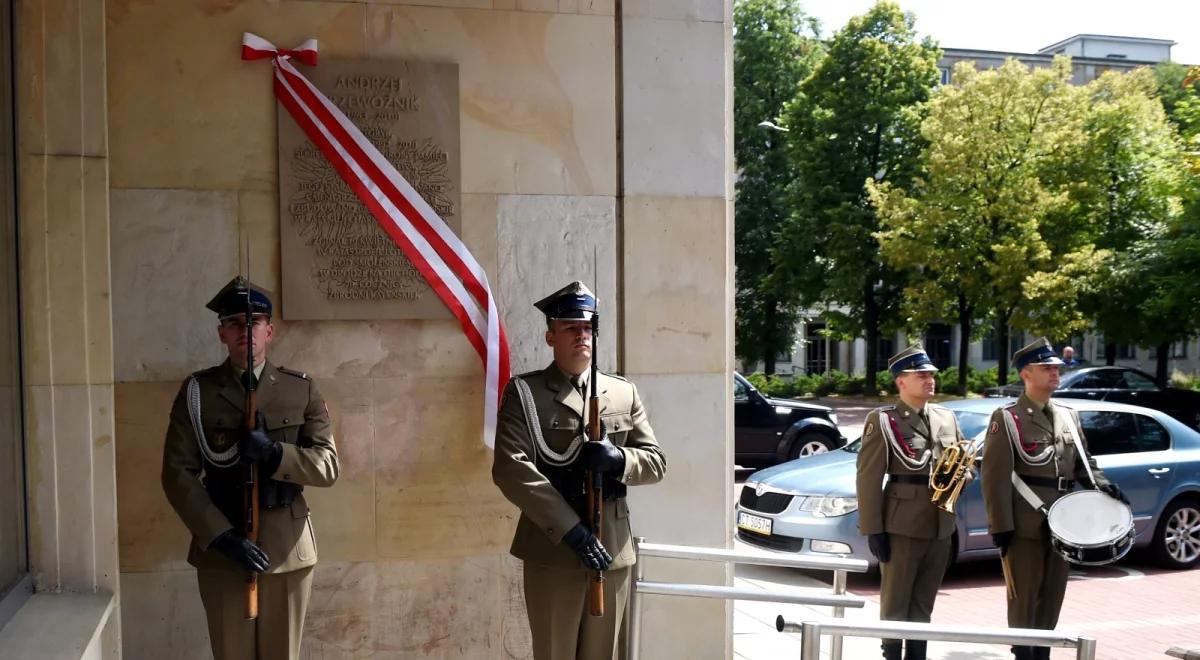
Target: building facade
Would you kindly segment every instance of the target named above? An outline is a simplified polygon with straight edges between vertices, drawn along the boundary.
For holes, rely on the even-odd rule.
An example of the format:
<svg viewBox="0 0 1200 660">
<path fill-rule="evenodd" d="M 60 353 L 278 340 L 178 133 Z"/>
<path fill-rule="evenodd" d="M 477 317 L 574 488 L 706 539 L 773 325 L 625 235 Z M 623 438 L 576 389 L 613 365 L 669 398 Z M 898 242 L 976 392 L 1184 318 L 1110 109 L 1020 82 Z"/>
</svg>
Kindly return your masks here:
<svg viewBox="0 0 1200 660">
<path fill-rule="evenodd" d="M 594 248 L 610 325 L 602 346 L 606 364 L 636 381 L 670 465 L 664 483 L 630 492 L 634 529 L 654 541 L 724 547 L 731 545 L 732 167 L 731 6 L 723 0 L 420 0 L 338 1 L 19 0 L 0 3 L 0 119 L 0 537 L 0 645 L 6 658 L 211 658 L 194 571 L 185 562 L 188 534 L 164 498 L 158 477 L 169 407 L 183 377 L 223 359 L 206 300 L 240 269 L 239 245 L 248 242 L 255 281 L 281 291 L 276 114 L 269 63 L 240 61 L 241 33 L 249 30 L 286 48 L 316 37 L 322 57 L 457 63 L 460 97 L 462 238 L 486 270 L 509 333 L 514 373 L 544 367 L 551 359 L 531 303 L 571 279 L 592 280 Z M 507 552 L 518 515 L 490 482 L 491 451 L 480 443 L 482 367 L 455 320 L 278 321 L 272 361 L 307 371 L 327 396 L 342 463 L 340 482 L 308 496 L 321 549 L 305 637 L 305 658 L 530 658 L 519 565 Z M 642 657 L 726 658 L 730 653 L 732 608 L 722 601 L 663 600 L 646 601 Z M 648 565 L 655 579 L 728 584 L 725 566 Z"/>
</svg>

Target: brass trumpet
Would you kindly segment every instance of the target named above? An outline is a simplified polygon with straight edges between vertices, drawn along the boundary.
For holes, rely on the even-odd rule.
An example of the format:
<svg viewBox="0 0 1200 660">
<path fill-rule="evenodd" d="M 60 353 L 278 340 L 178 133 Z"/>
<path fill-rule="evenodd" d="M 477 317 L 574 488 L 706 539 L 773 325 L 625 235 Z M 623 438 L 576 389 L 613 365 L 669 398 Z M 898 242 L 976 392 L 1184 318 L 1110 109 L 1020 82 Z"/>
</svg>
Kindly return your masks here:
<svg viewBox="0 0 1200 660">
<path fill-rule="evenodd" d="M 958 442 L 944 450 L 930 472 L 929 487 L 932 492 L 931 500 L 940 510 L 954 514 L 956 502 L 966 482 L 979 447 L 967 442 Z"/>
</svg>

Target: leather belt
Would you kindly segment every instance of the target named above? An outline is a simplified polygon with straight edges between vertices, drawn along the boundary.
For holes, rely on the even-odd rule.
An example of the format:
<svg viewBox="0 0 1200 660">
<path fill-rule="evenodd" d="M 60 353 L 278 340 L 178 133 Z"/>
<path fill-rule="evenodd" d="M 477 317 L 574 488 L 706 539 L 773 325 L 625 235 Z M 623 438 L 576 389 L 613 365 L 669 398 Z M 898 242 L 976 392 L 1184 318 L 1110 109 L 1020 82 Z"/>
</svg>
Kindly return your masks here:
<svg viewBox="0 0 1200 660">
<path fill-rule="evenodd" d="M 900 474 L 889 474 L 889 483 L 902 483 L 928 486 L 929 480 L 929 476 Z"/>
<path fill-rule="evenodd" d="M 1053 488 L 1061 492 L 1065 492 L 1070 490 L 1075 486 L 1076 481 L 1062 477 L 1050 477 L 1017 475 L 1030 486 L 1035 486 Z"/>
</svg>

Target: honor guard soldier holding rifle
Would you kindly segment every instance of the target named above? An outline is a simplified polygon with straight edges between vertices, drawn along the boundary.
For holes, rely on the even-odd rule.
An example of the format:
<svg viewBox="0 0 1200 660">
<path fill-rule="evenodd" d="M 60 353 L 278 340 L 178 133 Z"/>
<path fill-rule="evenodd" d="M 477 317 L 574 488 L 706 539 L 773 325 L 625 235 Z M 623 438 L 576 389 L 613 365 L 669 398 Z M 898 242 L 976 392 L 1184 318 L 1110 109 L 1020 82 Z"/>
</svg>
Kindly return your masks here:
<svg viewBox="0 0 1200 660">
<path fill-rule="evenodd" d="M 166 496 L 193 536 L 187 560 L 195 567 L 215 660 L 294 660 L 299 658 L 302 629 L 318 554 L 303 490 L 305 486 L 330 487 L 338 477 L 339 465 L 327 406 L 310 378 L 304 373 L 276 366 L 266 359 L 266 350 L 273 338 L 272 305 L 267 293 L 239 277 L 225 286 L 207 306 L 218 315 L 217 335 L 229 354 L 222 364 L 195 373 L 185 380 L 172 408 L 165 441 L 161 479 Z M 257 474 L 258 507 L 253 507 L 246 484 L 250 473 Z M 256 519 L 255 542 L 247 537 L 247 518 Z M 258 412 L 251 418 L 246 409 L 254 402 Z"/>
<path fill-rule="evenodd" d="M 982 488 L 992 540 L 1000 550 L 1007 590 L 1007 617 L 1010 628 L 1054 629 L 1057 625 L 1068 577 L 1068 563 L 1052 549 L 1046 515 L 1027 498 L 1038 498 L 1048 507 L 1081 481 L 1127 504 L 1127 500 L 1117 485 L 1108 481 L 1089 455 L 1085 468 L 1075 441 L 1086 451 L 1077 412 L 1053 402 L 1051 395 L 1058 386 L 1060 366 L 1064 364 L 1045 337 L 1038 339 L 1013 354 L 1013 363 L 1026 387 L 1017 400 L 992 412 L 984 447 Z M 1049 647 L 1013 646 L 1016 660 L 1049 660 Z M 1088 467 L 1096 483 L 1086 483 Z"/>
<path fill-rule="evenodd" d="M 934 375 L 938 370 L 920 345 L 912 345 L 890 358 L 888 364 L 900 397 L 896 405 L 878 408 L 867 415 L 857 465 L 857 491 L 860 533 L 867 536 L 869 549 L 881 564 L 880 616 L 884 620 L 929 622 L 939 587 L 948 564 L 955 527 L 953 505 L 964 480 L 969 480 L 971 456 L 952 411 L 927 403 L 937 389 Z M 904 646 L 904 660 L 925 660 L 927 641 L 909 640 Z M 884 659 L 901 660 L 902 641 L 885 639 L 882 643 Z M 935 480 L 930 477 L 933 472 L 946 475 Z"/>
<path fill-rule="evenodd" d="M 625 487 L 657 483 L 665 474 L 666 462 L 634 385 L 625 379 L 589 369 L 593 359 L 595 296 L 578 280 L 534 304 L 546 317 L 545 341 L 553 350 L 554 362 L 542 370 L 514 376 L 507 385 L 499 413 L 492 474 L 495 484 L 521 512 L 510 553 L 523 561 L 525 596 L 535 660 L 612 660 L 618 656 L 617 641 L 628 597 L 630 567 L 635 561 Z M 597 539 L 585 494 L 587 475 L 602 474 L 602 508 Z M 588 405 L 589 391 L 597 395 L 601 428 L 598 442 L 584 436 L 591 418 Z M 596 571 L 603 571 L 602 616 L 595 616 L 599 601 L 589 608 L 589 589 Z M 598 374 L 592 389 L 591 374 Z"/>
</svg>

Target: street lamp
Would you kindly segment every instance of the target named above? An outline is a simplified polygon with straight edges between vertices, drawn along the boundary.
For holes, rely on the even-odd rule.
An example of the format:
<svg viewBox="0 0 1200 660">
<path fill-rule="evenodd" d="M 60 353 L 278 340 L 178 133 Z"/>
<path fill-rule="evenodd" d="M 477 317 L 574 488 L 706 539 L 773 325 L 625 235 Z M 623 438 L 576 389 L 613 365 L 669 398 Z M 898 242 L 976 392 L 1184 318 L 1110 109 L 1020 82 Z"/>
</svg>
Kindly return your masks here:
<svg viewBox="0 0 1200 660">
<path fill-rule="evenodd" d="M 769 120 L 766 120 L 759 122 L 758 127 L 765 128 L 776 131 L 785 132 L 789 132 L 788 128 L 780 126 Z"/>
</svg>

